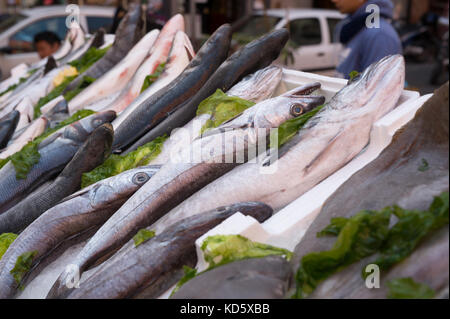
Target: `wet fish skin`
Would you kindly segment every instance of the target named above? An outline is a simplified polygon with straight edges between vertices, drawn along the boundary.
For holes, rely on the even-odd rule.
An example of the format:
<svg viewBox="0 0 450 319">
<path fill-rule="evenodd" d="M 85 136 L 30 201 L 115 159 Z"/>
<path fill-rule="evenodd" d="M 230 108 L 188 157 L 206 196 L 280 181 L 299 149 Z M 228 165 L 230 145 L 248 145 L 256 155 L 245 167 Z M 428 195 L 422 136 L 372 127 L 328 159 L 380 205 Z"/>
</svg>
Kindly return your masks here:
<svg viewBox="0 0 450 319">
<path fill-rule="evenodd" d="M 281 29 L 272 32 L 248 44 L 228 58 L 215 72 L 203 87 L 188 101 L 179 107 L 171 114 L 160 123 L 149 131 L 135 143 L 131 147 L 136 148 L 145 144 L 164 134 L 169 134 L 175 129 L 181 127 L 188 123 L 191 119 L 195 117 L 198 105 L 205 99 L 211 95 L 219 88 L 224 92 L 231 88 L 236 82 L 240 81 L 243 77 L 269 65 L 276 59 L 287 42 L 289 37 L 289 32 L 285 29 Z M 119 144 L 117 148 L 123 147 Z"/>
<path fill-rule="evenodd" d="M 0 119 L 0 149 L 2 149 L 6 147 L 14 132 L 16 128 L 19 121 L 20 115 L 20 113 L 16 110 L 15 110 L 11 112 L 6 116 Z"/>
<path fill-rule="evenodd" d="M 184 220 L 174 225 L 169 229 L 137 247 L 130 243 L 130 249 L 110 259 L 91 277 L 77 289 L 72 290 L 68 297 L 69 299 L 76 298 L 156 298 L 180 279 L 183 265 L 195 266 L 196 259 L 195 246 L 195 240 L 227 218 L 238 212 L 255 218 L 261 223 L 270 217 L 273 211 L 270 207 L 261 203 L 239 203 L 226 207 L 220 207 L 212 211 L 206 212 Z M 66 295 L 71 291 L 65 291 Z"/>
<path fill-rule="evenodd" d="M 0 298 L 12 298 L 17 291 L 15 283 L 9 272 L 13 268 L 18 257 L 28 251 L 39 251 L 33 261 L 33 265 L 38 264 L 64 241 L 95 226 L 99 226 L 109 218 L 126 200 L 158 171 L 161 166 L 153 165 L 129 170 L 120 174 L 98 182 L 69 196 L 40 216 L 21 232 L 0 261 Z"/>
<path fill-rule="evenodd" d="M 39 145 L 38 150 L 41 156 L 39 162 L 31 168 L 25 179 L 17 180 L 15 168 L 10 161 L 0 170 L 0 214 L 13 206 L 19 201 L 27 196 L 28 194 L 63 170 L 80 146 L 84 143 L 94 129 L 105 123 L 110 123 L 115 117 L 115 113 L 111 111 L 94 114 L 62 128 L 45 139 Z"/>
<path fill-rule="evenodd" d="M 363 74 L 360 80 L 345 87 L 330 100 L 298 133 L 292 142 L 282 146 L 280 150 L 281 155 L 278 159 L 268 162 L 270 156 L 262 155 L 256 162 L 261 163 L 272 163 L 277 165 L 273 174 L 260 174 L 260 164 L 252 163 L 246 163 L 214 181 L 170 212 L 166 216 L 182 215 L 186 212 L 195 211 L 200 207 L 208 209 L 213 205 L 226 205 L 231 202 L 242 201 L 259 201 L 264 202 L 277 210 L 281 209 L 329 176 L 347 163 L 363 150 L 369 140 L 372 123 L 394 108 L 402 91 L 404 84 L 404 61 L 402 56 L 390 56 L 368 68 Z M 220 193 L 220 197 L 212 195 Z"/>
<path fill-rule="evenodd" d="M 163 90 L 161 90 L 142 103 L 128 116 L 121 115 L 114 121 L 113 126 L 116 133 L 113 148 L 115 150 L 121 149 L 129 145 L 141 136 L 149 129 L 157 124 L 165 115 L 190 98 L 201 88 L 221 63 L 225 60 L 228 53 L 231 37 L 231 27 L 228 25 L 223 25 L 212 35 L 199 51 L 196 56 L 182 73 Z"/>
<path fill-rule="evenodd" d="M 84 77 L 87 76 L 97 79 L 99 78 L 125 57 L 132 47 L 143 37 L 145 33 L 144 29 L 145 25 L 145 16 L 140 4 L 131 3 L 128 12 L 120 23 L 116 33 L 116 37 L 112 46 L 101 59 L 96 62 L 87 70 L 81 74 L 67 86 L 63 93 L 64 94 L 77 87 Z"/>
<path fill-rule="evenodd" d="M 26 227 L 43 213 L 65 197 L 71 194 L 79 189 L 81 185 L 81 178 L 83 173 L 90 171 L 102 163 L 111 152 L 112 141 L 114 132 L 110 124 L 106 123 L 94 130 L 86 141 L 77 151 L 72 159 L 52 184 L 42 190 L 32 193 L 12 208 L 0 215 L 0 233 L 6 233 L 8 232 L 17 233 Z"/>
<path fill-rule="evenodd" d="M 233 262 L 216 268 L 200 274 L 183 285 L 170 299 L 284 299 L 289 286 L 289 283 L 293 276 L 289 263 L 285 258 L 278 256 L 268 256 L 263 258 L 252 258 Z"/>
</svg>

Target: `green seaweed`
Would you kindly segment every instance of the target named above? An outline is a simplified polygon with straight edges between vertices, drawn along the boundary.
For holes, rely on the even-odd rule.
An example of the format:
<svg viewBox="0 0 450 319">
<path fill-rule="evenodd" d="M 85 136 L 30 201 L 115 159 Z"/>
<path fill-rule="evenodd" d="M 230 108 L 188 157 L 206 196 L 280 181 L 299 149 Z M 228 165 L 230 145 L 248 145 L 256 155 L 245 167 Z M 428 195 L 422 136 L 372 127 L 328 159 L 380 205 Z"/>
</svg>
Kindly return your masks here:
<svg viewBox="0 0 450 319">
<path fill-rule="evenodd" d="M 14 90 L 15 89 L 21 84 L 25 82 L 28 78 L 29 77 L 21 77 L 19 80 L 19 82 L 15 84 L 11 85 L 5 90 L 0 93 L 0 97 L 9 92 Z"/>
<path fill-rule="evenodd" d="M 11 233 L 2 233 L 0 236 L 0 261 L 2 257 L 12 243 L 18 236 L 18 235 Z"/>
<path fill-rule="evenodd" d="M 418 169 L 420 172 L 424 172 L 429 170 L 430 169 L 428 161 L 426 159 L 422 159 L 421 164 Z"/>
<path fill-rule="evenodd" d="M 201 129 L 201 133 L 204 133 L 206 130 L 217 127 L 223 123 L 240 114 L 245 110 L 254 105 L 256 103 L 237 97 L 229 96 L 219 89 L 217 89 L 215 93 L 201 102 L 198 107 L 197 112 L 197 116 L 204 114 L 210 114 L 211 118 L 203 125 Z"/>
<path fill-rule="evenodd" d="M 82 177 L 82 188 L 83 188 L 99 181 L 119 174 L 127 170 L 148 164 L 160 154 L 164 143 L 168 136 L 162 136 L 140 147 L 136 150 L 126 155 L 121 156 L 121 155 L 112 154 L 104 163 L 88 173 L 84 173 Z"/>
<path fill-rule="evenodd" d="M 313 110 L 304 114 L 300 116 L 289 120 L 280 125 L 276 132 L 271 132 L 270 139 L 270 148 L 279 148 L 297 134 L 297 133 L 307 122 L 310 119 L 320 111 L 324 106 L 324 105 L 319 106 Z"/>
<path fill-rule="evenodd" d="M 22 284 L 22 281 L 25 276 L 29 271 L 31 268 L 34 256 L 37 255 L 38 251 L 33 251 L 29 252 L 26 252 L 19 256 L 16 261 L 14 268 L 10 271 L 10 273 L 13 277 L 19 288 L 19 289 L 23 290 L 24 288 Z"/>
<path fill-rule="evenodd" d="M 77 87 L 72 90 L 71 90 L 64 95 L 65 100 L 68 102 L 74 98 L 77 95 L 91 84 L 97 80 L 93 77 L 85 76 L 81 79 L 83 80 L 77 85 Z"/>
<path fill-rule="evenodd" d="M 101 58 L 104 56 L 110 47 L 111 46 L 107 46 L 106 48 L 100 49 L 92 47 L 80 58 L 69 63 L 68 64 L 76 68 L 80 75 Z M 64 79 L 62 83 L 56 87 L 44 97 L 40 98 L 38 102 L 34 108 L 34 117 L 35 119 L 42 115 L 41 111 L 41 107 L 48 103 L 48 102 L 61 95 L 65 89 L 77 76 L 69 76 Z M 91 78 L 85 76 L 83 80 L 87 79 L 87 82 L 82 81 L 77 88 L 80 89 L 80 85 L 86 85 L 89 81 Z M 70 98 L 72 98 L 82 90 L 70 93 L 72 94 L 67 93 Z"/>
<path fill-rule="evenodd" d="M 55 98 L 61 95 L 66 87 L 78 76 L 67 76 L 69 77 L 65 77 L 65 78 L 61 84 L 57 86 L 50 92 L 45 96 L 39 99 L 38 103 L 34 106 L 34 119 L 36 119 L 42 115 L 41 108 L 43 106 Z"/>
<path fill-rule="evenodd" d="M 143 83 L 140 93 L 141 93 L 144 91 L 154 83 L 159 77 L 163 72 L 166 64 L 166 62 L 164 62 L 158 65 L 158 66 L 152 74 L 146 76 Z"/>
<path fill-rule="evenodd" d="M 133 238 L 135 246 L 136 247 L 147 241 L 155 236 L 155 232 L 144 228 L 144 229 L 139 230 L 138 232 Z"/>
<path fill-rule="evenodd" d="M 435 292 L 427 285 L 415 282 L 412 278 L 397 278 L 399 279 L 394 279 L 388 282 L 387 285 L 389 289 L 388 296 L 389 299 L 431 299 L 435 297 Z"/>
<path fill-rule="evenodd" d="M 430 233 L 448 224 L 449 220 L 449 193 L 445 192 L 435 198 L 427 211 L 405 210 L 397 206 L 391 206 L 379 211 L 364 210 L 349 218 L 332 219 L 331 224 L 322 231 L 318 233 L 318 237 L 337 234 L 337 238 L 331 250 L 311 253 L 302 256 L 296 275 L 297 288 L 293 298 L 303 298 L 312 293 L 319 283 L 345 267 L 366 257 L 379 253 L 379 257 L 373 262 L 369 263 L 378 265 L 380 269 L 386 271 L 394 265 L 409 256 L 422 240 Z M 395 215 L 398 219 L 397 223 L 389 229 L 390 215 Z M 362 271 L 363 278 L 367 275 Z"/>
<path fill-rule="evenodd" d="M 70 65 L 76 68 L 77 69 L 79 74 L 81 74 L 91 67 L 94 63 L 101 59 L 104 56 L 111 46 L 112 45 L 110 45 L 102 49 L 94 47 L 89 48 L 83 56 L 78 59 L 68 63 Z"/>
<path fill-rule="evenodd" d="M 188 266 L 183 266 L 184 275 L 183 276 L 178 282 L 173 290 L 170 295 L 170 297 L 174 295 L 185 283 L 194 278 L 197 274 L 197 270 Z"/>
<path fill-rule="evenodd" d="M 289 261 L 292 257 L 292 253 L 288 250 L 252 241 L 245 237 L 240 235 L 217 235 L 207 237 L 203 242 L 201 248 L 204 254 L 205 261 L 209 264 L 206 270 L 197 274 L 197 270 L 186 266 L 183 267 L 184 271 L 184 275 L 179 281 L 171 294 L 171 296 L 182 287 L 181 286 L 196 276 L 215 268 L 230 263 L 240 260 L 252 258 L 262 258 L 268 256 L 275 255 L 282 256 Z"/>
</svg>

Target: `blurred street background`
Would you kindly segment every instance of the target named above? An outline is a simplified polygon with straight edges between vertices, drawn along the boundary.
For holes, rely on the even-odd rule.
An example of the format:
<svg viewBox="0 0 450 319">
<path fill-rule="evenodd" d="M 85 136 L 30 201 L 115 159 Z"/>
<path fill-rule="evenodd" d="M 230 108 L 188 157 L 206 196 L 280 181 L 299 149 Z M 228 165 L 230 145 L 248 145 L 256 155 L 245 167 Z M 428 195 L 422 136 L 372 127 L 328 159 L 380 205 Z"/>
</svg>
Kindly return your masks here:
<svg viewBox="0 0 450 319">
<path fill-rule="evenodd" d="M 334 28 L 346 16 L 338 12 L 332 0 L 141 0 L 147 7 L 148 29 L 159 28 L 174 14 L 180 13 L 185 16 L 188 34 L 197 49 L 222 23 L 231 23 L 235 32 L 233 37 L 235 48 L 275 28 L 286 27 L 290 29 L 292 39 L 278 62 L 290 68 L 334 76 L 337 58 L 342 47 L 335 35 Z M 0 63 L 1 77 L 6 78 L 13 67 L 22 62 L 30 62 L 38 59 L 32 39 L 38 32 L 53 31 L 63 40 L 66 30 L 64 22 L 68 15 L 65 9 L 68 4 L 77 4 L 81 7 L 84 21 L 82 25 L 90 34 L 102 27 L 112 34 L 130 1 L 124 0 L 0 0 Z M 448 79 L 448 0 L 392 0 L 394 7 L 394 16 L 391 22 L 399 34 L 407 64 L 407 80 L 408 88 L 418 90 L 423 94 L 431 92 Z"/>
</svg>

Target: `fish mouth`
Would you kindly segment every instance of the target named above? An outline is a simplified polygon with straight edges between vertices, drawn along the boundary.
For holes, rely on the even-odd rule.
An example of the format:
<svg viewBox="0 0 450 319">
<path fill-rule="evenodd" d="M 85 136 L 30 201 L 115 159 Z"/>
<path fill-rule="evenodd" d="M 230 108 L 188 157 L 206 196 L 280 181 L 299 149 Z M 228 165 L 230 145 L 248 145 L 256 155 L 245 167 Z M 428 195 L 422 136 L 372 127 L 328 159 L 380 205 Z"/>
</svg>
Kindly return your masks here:
<svg viewBox="0 0 450 319">
<path fill-rule="evenodd" d="M 317 82 L 313 82 L 315 83 L 309 83 L 296 88 L 284 94 L 282 96 L 291 97 L 307 96 L 309 95 L 321 88 L 321 83 Z"/>
<path fill-rule="evenodd" d="M 303 97 L 296 98 L 291 107 L 291 111 L 290 112 L 292 116 L 297 117 L 306 113 L 314 109 L 319 106 L 324 104 L 326 100 L 324 96 L 301 96 Z"/>
<path fill-rule="evenodd" d="M 374 84 L 381 82 L 386 79 L 393 77 L 399 74 L 404 74 L 405 66 L 404 59 L 402 55 L 392 55 L 384 58 L 375 64 L 370 67 L 361 75 L 360 79 L 365 78 L 368 85 L 376 86 Z"/>
</svg>

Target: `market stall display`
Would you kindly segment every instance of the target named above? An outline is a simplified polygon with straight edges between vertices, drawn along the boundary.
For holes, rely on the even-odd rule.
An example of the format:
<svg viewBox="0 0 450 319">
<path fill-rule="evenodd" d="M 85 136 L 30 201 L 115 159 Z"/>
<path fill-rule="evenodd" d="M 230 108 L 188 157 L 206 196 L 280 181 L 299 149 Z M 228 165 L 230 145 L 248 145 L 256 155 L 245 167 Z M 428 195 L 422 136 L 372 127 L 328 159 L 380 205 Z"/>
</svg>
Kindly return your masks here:
<svg viewBox="0 0 450 319">
<path fill-rule="evenodd" d="M 403 56 L 388 56 L 347 81 L 272 66 L 290 36 L 285 29 L 273 31 L 250 43 L 228 57 L 232 27 L 223 24 L 196 53 L 185 33 L 184 18 L 177 14 L 162 29 L 143 34 L 144 19 L 139 6 L 132 6 L 116 32 L 114 43 L 94 40 L 71 31 L 57 56 L 38 63 L 0 84 L 0 235 L 0 298 L 284 298 L 289 297 L 382 298 L 400 287 L 413 295 L 416 285 L 428 296 L 441 296 L 448 284 L 448 272 L 442 273 L 448 262 L 448 184 L 448 121 L 448 83 L 431 97 L 404 90 L 405 67 Z M 381 255 L 379 265 L 390 274 L 382 282 L 385 288 L 374 293 L 366 292 L 360 269 L 375 252 Z M 408 234 L 411 243 L 391 260 L 389 244 L 417 220 L 424 220 L 420 234 Z M 436 261 L 433 271 L 439 279 L 424 276 L 421 267 L 407 261 L 414 256 Z M 331 289 L 327 281 L 333 278 L 346 284 Z M 391 214 L 400 220 L 389 229 Z M 373 238 L 371 246 L 363 240 L 368 232 Z M 350 238 L 346 247 L 342 238 Z M 422 284 L 437 292 L 432 294 Z M 103 39 L 101 31 L 96 39 Z"/>
</svg>

